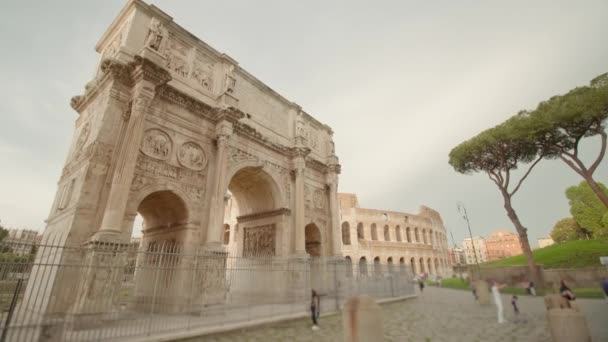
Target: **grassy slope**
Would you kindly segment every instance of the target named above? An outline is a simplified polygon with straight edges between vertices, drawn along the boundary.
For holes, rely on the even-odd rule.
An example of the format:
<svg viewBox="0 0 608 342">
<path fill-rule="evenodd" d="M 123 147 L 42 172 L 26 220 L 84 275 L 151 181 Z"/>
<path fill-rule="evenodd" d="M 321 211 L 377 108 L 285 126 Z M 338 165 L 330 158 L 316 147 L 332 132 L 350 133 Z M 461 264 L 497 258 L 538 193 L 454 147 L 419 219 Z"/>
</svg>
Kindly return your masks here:
<svg viewBox="0 0 608 342">
<path fill-rule="evenodd" d="M 601 266 L 599 259 L 600 256 L 608 256 L 608 239 L 597 239 L 593 240 L 580 240 L 561 243 L 557 244 L 533 251 L 535 263 L 544 265 L 544 269 L 559 268 L 577 268 L 584 267 Z M 526 260 L 524 255 L 517 256 L 483 264 L 482 267 L 497 267 L 519 265 L 526 265 Z"/>
<path fill-rule="evenodd" d="M 599 288 L 577 288 L 573 289 L 575 295 L 579 298 L 603 298 L 602 290 L 598 287 Z M 449 288 L 466 290 L 470 290 L 470 288 L 467 281 L 457 277 L 452 278 L 447 278 L 442 281 L 442 287 Z M 514 294 L 519 296 L 527 294 L 524 288 L 505 288 L 500 291 L 503 293 L 510 294 Z M 537 289 L 537 295 L 541 296 L 550 293 L 554 292 L 550 289 L 545 290 L 543 289 Z"/>
</svg>

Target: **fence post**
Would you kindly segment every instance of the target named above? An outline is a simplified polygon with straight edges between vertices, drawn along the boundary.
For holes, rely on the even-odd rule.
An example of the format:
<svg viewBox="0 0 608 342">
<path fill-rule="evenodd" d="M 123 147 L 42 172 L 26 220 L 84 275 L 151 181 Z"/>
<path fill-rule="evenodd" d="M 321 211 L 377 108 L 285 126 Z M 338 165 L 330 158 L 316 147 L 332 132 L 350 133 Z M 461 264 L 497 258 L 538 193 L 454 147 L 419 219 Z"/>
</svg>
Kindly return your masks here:
<svg viewBox="0 0 608 342">
<path fill-rule="evenodd" d="M 335 298 L 335 305 L 336 311 L 339 311 L 339 284 L 337 276 L 337 260 L 334 260 L 333 263 L 334 272 L 334 276 Z"/>
<path fill-rule="evenodd" d="M 23 279 L 19 278 L 21 279 L 18 279 L 16 287 L 14 292 L 6 319 L 4 327 L 2 334 L 0 338 L 0 342 L 5 342 L 8 331 L 9 326 L 16 306 L 20 291 L 21 287 L 22 287 Z"/>
</svg>

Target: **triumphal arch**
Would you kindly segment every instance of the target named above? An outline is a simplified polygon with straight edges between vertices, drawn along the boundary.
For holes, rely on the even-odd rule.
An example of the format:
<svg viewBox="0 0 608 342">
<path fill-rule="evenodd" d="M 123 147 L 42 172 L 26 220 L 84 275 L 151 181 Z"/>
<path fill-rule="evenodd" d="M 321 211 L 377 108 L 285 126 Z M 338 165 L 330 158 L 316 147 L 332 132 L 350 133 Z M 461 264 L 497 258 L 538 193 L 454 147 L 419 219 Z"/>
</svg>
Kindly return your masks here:
<svg viewBox="0 0 608 342">
<path fill-rule="evenodd" d="M 340 255 L 340 232 L 337 195 L 337 185 L 340 166 L 335 151 L 331 128 L 315 119 L 295 103 L 283 97 L 242 68 L 233 58 L 214 49 L 174 22 L 172 18 L 157 8 L 138 0 L 132 0 L 126 5 L 97 44 L 96 49 L 100 56 L 93 78 L 86 84 L 83 94 L 71 98 L 71 105 L 78 114 L 72 140 L 44 235 L 65 246 L 119 246 L 130 242 L 137 213 L 143 217 L 141 250 L 154 250 L 155 246 L 177 245 L 184 253 L 201 248 L 212 253 L 234 252 L 238 256 L 279 256 L 299 258 Z M 96 288 L 100 273 L 75 272 L 66 268 L 46 273 L 44 282 L 57 285 L 41 289 L 33 282 L 28 283 L 28 291 L 47 291 L 56 311 L 86 311 L 94 292 L 103 294 L 106 288 Z M 85 277 L 97 279 L 73 292 L 60 289 Z M 94 255 L 86 257 L 98 266 L 108 260 Z M 46 256 L 59 260 L 71 258 L 67 254 L 56 253 Z M 108 309 L 96 306 L 97 311 Z"/>
<path fill-rule="evenodd" d="M 70 232 L 68 239 L 78 242 L 129 242 L 136 213 L 144 217 L 143 242 L 171 239 L 184 245 L 204 245 L 212 249 L 221 246 L 223 242 L 226 200 L 234 198 L 238 238 L 243 240 L 240 253 L 269 253 L 277 255 L 305 254 L 305 226 L 312 222 L 320 232 L 324 255 L 339 253 L 337 180 L 340 168 L 335 153 L 331 128 L 319 122 L 297 105 L 278 94 L 239 66 L 235 60 L 204 43 L 175 23 L 161 11 L 140 1 L 132 1 L 123 10 L 95 47 L 100 54 L 99 67 L 93 80 L 86 85 L 84 94 L 72 98 L 71 105 L 78 113 L 74 135 L 46 232 Z"/>
</svg>

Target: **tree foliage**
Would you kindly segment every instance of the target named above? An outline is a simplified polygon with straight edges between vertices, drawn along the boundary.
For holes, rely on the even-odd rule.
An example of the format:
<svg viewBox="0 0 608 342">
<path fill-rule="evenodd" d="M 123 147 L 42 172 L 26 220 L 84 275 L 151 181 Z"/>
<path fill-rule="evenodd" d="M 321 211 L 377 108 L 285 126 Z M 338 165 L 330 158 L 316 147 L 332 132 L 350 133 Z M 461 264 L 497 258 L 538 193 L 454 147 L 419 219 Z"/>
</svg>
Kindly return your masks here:
<svg viewBox="0 0 608 342">
<path fill-rule="evenodd" d="M 598 198 L 587 183 L 583 181 L 578 186 L 574 186 L 567 188 L 566 193 L 570 206 L 570 212 L 577 224 L 592 234 L 595 238 L 608 237 L 608 210 Z M 608 194 L 608 189 L 601 183 L 597 184 L 605 194 Z"/>
<path fill-rule="evenodd" d="M 519 121 L 523 124 L 519 127 L 522 133 L 527 135 L 536 141 L 539 150 L 545 158 L 559 158 L 577 173 L 583 177 L 597 197 L 601 200 L 604 206 L 608 208 L 608 195 L 602 192 L 593 177 L 594 173 L 605 156 L 607 145 L 606 122 L 608 118 L 608 73 L 596 77 L 589 86 L 577 87 L 563 95 L 555 96 L 546 101 L 540 103 L 534 111 L 524 113 L 525 120 Z M 600 139 L 600 150 L 594 161 L 590 165 L 586 165 L 579 157 L 579 149 L 582 139 L 598 135 Z"/>
<path fill-rule="evenodd" d="M 561 242 L 577 240 L 583 239 L 587 237 L 585 233 L 575 220 L 572 218 L 565 218 L 558 221 L 554 226 L 550 234 L 552 239 L 556 242 Z"/>
</svg>

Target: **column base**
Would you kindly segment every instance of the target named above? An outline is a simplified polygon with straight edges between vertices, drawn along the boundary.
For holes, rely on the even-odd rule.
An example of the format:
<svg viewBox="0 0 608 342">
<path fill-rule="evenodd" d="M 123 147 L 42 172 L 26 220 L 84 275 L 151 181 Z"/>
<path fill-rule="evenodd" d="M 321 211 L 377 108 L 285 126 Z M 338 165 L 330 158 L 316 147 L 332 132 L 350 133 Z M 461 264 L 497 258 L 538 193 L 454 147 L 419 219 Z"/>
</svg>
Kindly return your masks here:
<svg viewBox="0 0 608 342">
<path fill-rule="evenodd" d="M 225 245 L 219 242 L 208 242 L 203 246 L 203 250 L 206 252 L 209 252 L 226 253 L 226 250 Z"/>
<path fill-rule="evenodd" d="M 101 230 L 99 231 L 98 231 L 91 237 L 87 243 L 121 243 L 121 235 L 122 235 L 120 231 L 112 230 Z"/>
<path fill-rule="evenodd" d="M 311 256 L 307 253 L 304 251 L 297 251 L 292 254 L 289 255 L 290 258 L 295 259 L 300 259 L 307 260 L 311 258 Z"/>
</svg>

